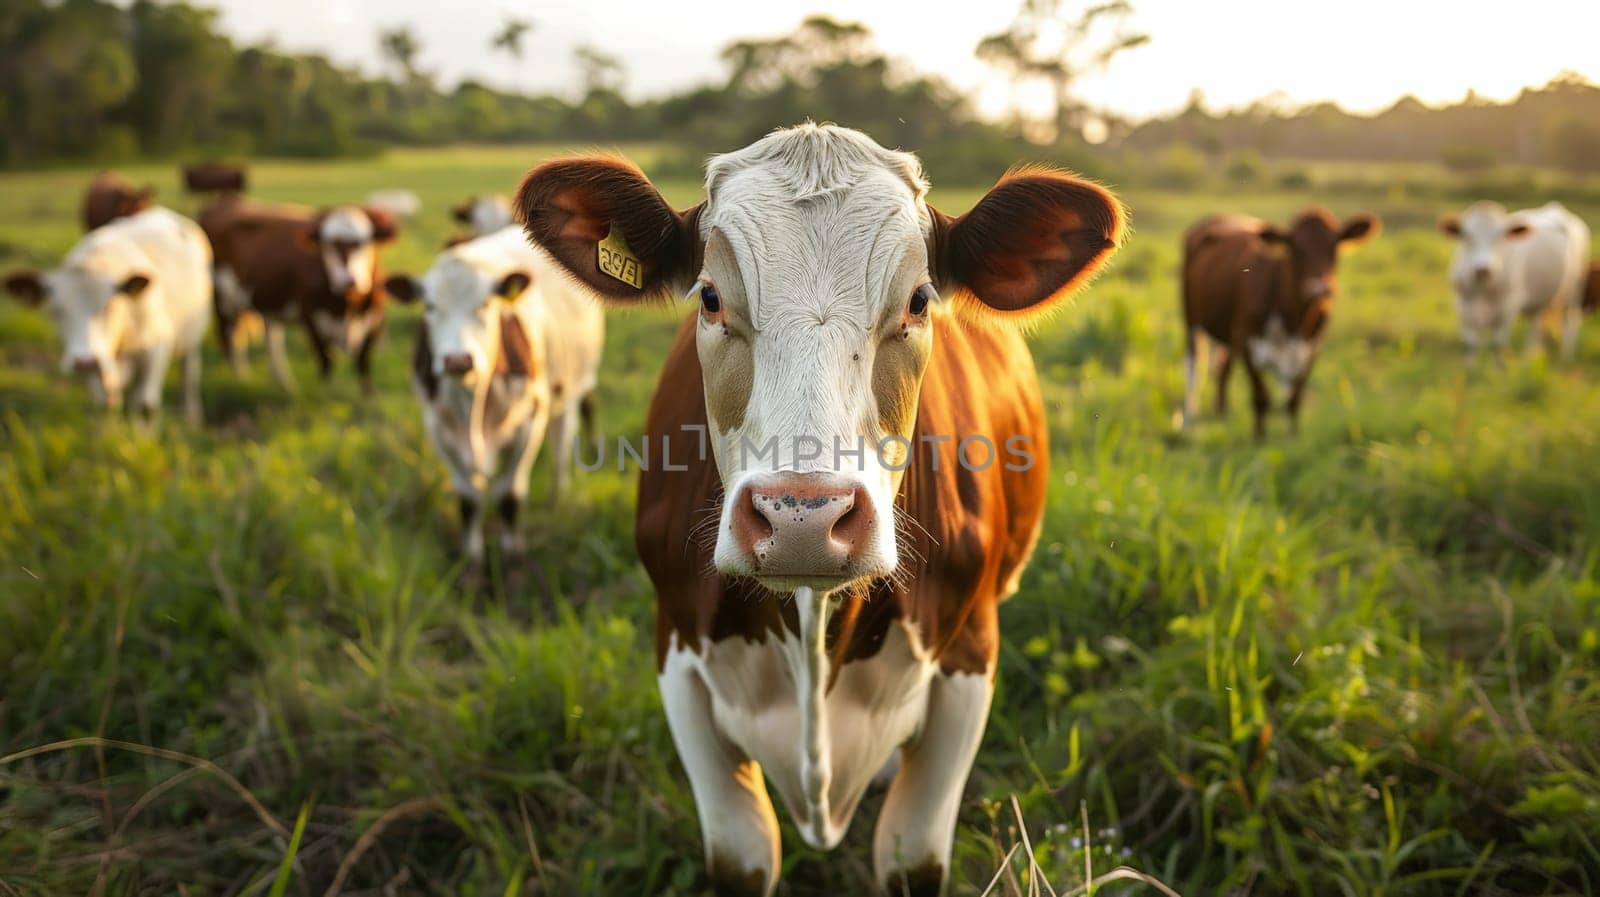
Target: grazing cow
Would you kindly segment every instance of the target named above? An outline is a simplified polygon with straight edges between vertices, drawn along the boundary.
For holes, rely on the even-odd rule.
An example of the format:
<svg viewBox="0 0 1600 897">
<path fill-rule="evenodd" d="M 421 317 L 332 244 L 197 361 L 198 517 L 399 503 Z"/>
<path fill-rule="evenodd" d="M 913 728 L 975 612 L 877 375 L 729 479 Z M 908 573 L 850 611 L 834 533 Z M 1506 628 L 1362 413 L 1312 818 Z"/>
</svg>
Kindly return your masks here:
<svg viewBox="0 0 1600 897">
<path fill-rule="evenodd" d="M 199 347 L 211 309 L 211 249 L 201 229 L 192 221 L 165 208 L 155 207 L 104 224 L 83 237 L 54 271 L 18 271 L 6 277 L 5 289 L 29 304 L 44 305 L 55 320 L 63 345 L 62 370 L 84 376 L 97 403 L 112 409 L 120 407 L 124 388 L 137 376 L 136 410 L 148 421 L 159 411 L 162 385 L 169 362 L 176 356 L 183 358 L 185 415 L 190 424 L 199 425 L 202 417 L 200 391 L 201 359 Z"/>
<path fill-rule="evenodd" d="M 1440 222 L 1441 230 L 1459 241 L 1451 267 L 1451 281 L 1456 293 L 1462 336 L 1471 357 L 1475 358 L 1485 339 L 1492 342 L 1497 352 L 1504 349 L 1517 318 L 1527 319 L 1527 349 L 1535 351 L 1544 330 L 1539 318 L 1559 317 L 1562 321 L 1562 353 L 1571 360 L 1577 349 L 1586 284 L 1590 268 L 1590 231 L 1585 223 L 1555 201 L 1539 208 L 1509 213 L 1499 203 L 1480 201 Z"/>
<path fill-rule="evenodd" d="M 1040 529 L 1048 480 L 1045 413 L 1027 347 L 1014 325 L 1063 302 L 1109 258 L 1124 231 L 1121 205 L 1102 188 L 1054 171 L 1024 168 L 1006 176 L 964 216 L 950 216 L 925 203 L 927 184 L 916 156 L 885 149 L 858 131 L 804 124 L 710 161 L 703 204 L 676 212 L 638 169 L 623 161 L 591 157 L 550 161 L 527 174 L 516 202 L 528 234 L 589 287 L 618 301 L 686 295 L 695 306 L 669 353 L 647 420 L 649 457 L 639 483 L 635 542 L 657 593 L 658 682 L 672 733 L 697 803 L 709 876 L 720 893 L 771 895 L 780 869 L 779 829 L 765 783 L 773 785 L 807 844 L 826 849 L 839 843 L 869 782 L 900 752 L 874 836 L 874 874 L 891 894 L 935 895 L 943 889 L 961 796 L 986 724 L 999 651 L 998 604 L 1015 591 Z"/>
<path fill-rule="evenodd" d="M 405 220 L 411 219 L 420 213 L 422 206 L 420 197 L 413 191 L 405 189 L 385 189 L 371 192 L 367 195 L 365 204 L 368 208 L 380 211 L 396 219 Z"/>
<path fill-rule="evenodd" d="M 1185 234 L 1182 291 L 1186 331 L 1184 423 L 1198 414 L 1199 367 L 1211 355 L 1221 356 L 1215 368 L 1217 412 L 1226 414 L 1228 381 L 1235 358 L 1242 359 L 1251 384 L 1256 437 L 1264 436 L 1270 396 L 1264 373 L 1270 370 L 1291 391 L 1286 405 L 1291 429 L 1297 429 L 1300 404 L 1329 318 L 1336 287 L 1335 271 L 1340 249 L 1372 238 L 1381 227 L 1378 217 L 1360 213 L 1342 224 L 1324 209 L 1310 208 L 1297 217 L 1286 230 L 1256 218 L 1232 215 L 1214 215 L 1197 222 Z M 1220 347 L 1220 352 L 1202 352 L 1206 339 Z"/>
<path fill-rule="evenodd" d="M 502 551 L 520 549 L 516 526 L 518 511 L 527 494 L 529 473 L 547 429 L 554 446 L 555 483 L 552 499 L 564 491 L 580 416 L 586 430 L 593 431 L 592 392 L 596 385 L 604 331 L 603 312 L 595 300 L 571 281 L 545 253 L 530 245 L 519 228 L 509 227 L 445 250 L 422 279 L 397 274 L 387 280 L 387 292 L 399 302 L 423 301 L 425 313 L 413 356 L 412 384 L 423 407 L 424 427 L 449 469 L 464 521 L 464 554 L 476 563 L 483 555 L 485 514 L 492 504 L 501 520 Z"/>
<path fill-rule="evenodd" d="M 276 379 L 287 389 L 295 388 L 284 345 L 284 324 L 294 318 L 304 322 L 324 378 L 332 372 L 331 344 L 352 352 L 364 390 L 371 393 L 370 356 L 381 332 L 386 299 L 379 267 L 379 248 L 396 238 L 396 227 L 386 214 L 354 206 L 338 206 L 318 212 L 308 208 L 258 202 L 228 194 L 202 209 L 198 219 L 215 247 L 216 310 L 221 344 L 236 368 L 242 364 L 242 349 L 233 338 L 241 315 L 251 310 L 264 319 L 271 368 Z"/>
<path fill-rule="evenodd" d="M 186 166 L 181 170 L 186 190 L 192 193 L 208 193 L 239 194 L 245 192 L 247 185 L 246 171 L 241 167 L 217 163 L 200 163 Z"/>
<path fill-rule="evenodd" d="M 93 230 L 113 220 L 131 215 L 150 207 L 155 190 L 153 186 L 138 187 L 120 175 L 113 172 L 101 172 L 92 180 L 82 203 L 81 215 L 85 231 Z"/>
<path fill-rule="evenodd" d="M 469 229 L 472 236 L 483 236 L 497 231 L 513 223 L 513 214 L 510 202 L 506 197 L 498 195 L 477 195 L 452 208 L 451 212 L 454 220 Z"/>
</svg>

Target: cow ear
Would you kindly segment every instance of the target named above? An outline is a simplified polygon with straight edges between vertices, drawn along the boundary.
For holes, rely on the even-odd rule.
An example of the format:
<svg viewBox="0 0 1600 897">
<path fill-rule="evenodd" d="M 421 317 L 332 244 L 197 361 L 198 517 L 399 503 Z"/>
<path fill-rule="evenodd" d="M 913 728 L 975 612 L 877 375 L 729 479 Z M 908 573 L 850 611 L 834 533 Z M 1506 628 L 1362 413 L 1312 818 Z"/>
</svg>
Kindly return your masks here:
<svg viewBox="0 0 1600 897">
<path fill-rule="evenodd" d="M 4 284 L 5 290 L 25 304 L 34 307 L 41 305 L 44 301 L 45 287 L 42 275 L 38 271 L 31 269 L 13 271 L 5 277 Z"/>
<path fill-rule="evenodd" d="M 1508 239 L 1515 240 L 1521 239 L 1531 234 L 1532 228 L 1528 223 L 1519 221 L 1509 225 L 1505 232 Z"/>
<path fill-rule="evenodd" d="M 1281 245 L 1288 242 L 1288 235 L 1277 226 L 1273 224 L 1265 223 L 1260 230 L 1257 235 L 1265 242 L 1276 245 Z"/>
<path fill-rule="evenodd" d="M 1067 298 L 1094 277 L 1119 246 L 1125 229 L 1125 211 L 1113 195 L 1097 185 L 1062 172 L 1039 168 L 1024 168 L 1009 173 L 966 214 L 953 218 L 929 206 L 933 221 L 931 270 L 942 292 L 985 313 L 1022 317 L 1044 311 Z"/>
<path fill-rule="evenodd" d="M 117 293 L 136 300 L 141 298 L 151 283 L 151 278 L 143 274 L 135 274 L 130 276 L 118 285 L 116 289 Z"/>
<path fill-rule="evenodd" d="M 1346 223 L 1339 236 L 1339 243 L 1357 245 L 1373 238 L 1381 232 L 1381 220 L 1375 215 L 1368 213 L 1359 213 L 1351 217 Z"/>
<path fill-rule="evenodd" d="M 1438 226 L 1440 231 L 1446 235 L 1453 238 L 1459 238 L 1462 232 L 1459 217 L 1454 215 L 1446 215 L 1439 220 Z"/>
<path fill-rule="evenodd" d="M 529 240 L 551 254 L 564 268 L 596 293 L 612 299 L 638 300 L 681 295 L 697 275 L 702 250 L 698 230 L 700 206 L 681 212 L 674 210 L 638 168 L 623 160 L 599 157 L 552 160 L 533 169 L 524 178 L 513 202 Z"/>
<path fill-rule="evenodd" d="M 472 200 L 469 200 L 452 208 L 451 213 L 453 220 L 460 224 L 467 225 L 471 223 Z"/>
<path fill-rule="evenodd" d="M 321 252 L 321 230 L 327 211 L 319 211 L 314 218 L 297 229 L 295 235 L 295 241 L 303 250 L 314 252 Z"/>
<path fill-rule="evenodd" d="M 494 295 L 498 298 L 505 301 L 516 301 L 530 285 L 532 279 L 531 275 L 523 271 L 515 271 L 508 274 L 498 282 L 495 288 Z"/>
<path fill-rule="evenodd" d="M 424 293 L 423 283 L 418 279 L 409 275 L 401 274 L 395 274 L 388 277 L 384 282 L 384 289 L 387 294 L 401 304 L 409 304 L 421 299 Z"/>
<path fill-rule="evenodd" d="M 373 240 L 380 244 L 386 244 L 395 240 L 398 235 L 398 227 L 393 217 L 387 212 L 373 208 L 365 208 L 364 211 L 373 226 Z"/>
</svg>

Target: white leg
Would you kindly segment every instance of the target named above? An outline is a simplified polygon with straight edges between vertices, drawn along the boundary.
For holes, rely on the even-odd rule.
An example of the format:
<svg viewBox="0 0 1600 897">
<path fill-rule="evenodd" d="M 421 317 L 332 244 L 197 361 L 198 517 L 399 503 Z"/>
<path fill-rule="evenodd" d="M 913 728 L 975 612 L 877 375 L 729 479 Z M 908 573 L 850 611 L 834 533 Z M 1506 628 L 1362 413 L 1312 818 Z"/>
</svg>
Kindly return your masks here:
<svg viewBox="0 0 1600 897">
<path fill-rule="evenodd" d="M 987 673 L 936 673 L 930 684 L 926 722 L 916 739 L 902 747 L 900 769 L 891 784 L 874 831 L 874 872 L 889 894 L 938 897 L 949 874 L 949 857 L 962 794 L 986 726 L 994 682 Z"/>
<path fill-rule="evenodd" d="M 549 501 L 551 505 L 557 504 L 566 494 L 570 481 L 572 462 L 573 442 L 578 436 L 577 417 L 577 403 L 569 403 L 560 415 L 552 416 L 549 422 L 549 439 L 552 443 L 552 456 L 553 478 Z"/>
<path fill-rule="evenodd" d="M 200 427 L 203 423 L 203 411 L 201 397 L 201 375 L 203 366 L 200 348 L 193 345 L 184 356 L 184 397 L 186 422 L 193 427 Z"/>
<path fill-rule="evenodd" d="M 1198 357 L 1199 353 L 1197 343 L 1201 337 L 1192 329 L 1188 329 L 1186 336 L 1186 349 L 1184 361 L 1185 391 L 1182 423 L 1187 427 L 1199 413 L 1199 396 Z"/>
<path fill-rule="evenodd" d="M 1545 316 L 1541 314 L 1526 320 L 1525 351 L 1527 359 L 1531 361 L 1538 353 L 1546 335 L 1545 324 Z"/>
<path fill-rule="evenodd" d="M 689 777 L 701 826 L 707 868 L 715 894 L 745 897 L 768 897 L 776 888 L 780 862 L 779 826 L 758 765 L 743 755 L 717 732 L 709 692 L 693 667 L 689 651 L 671 648 L 658 682 L 675 747 Z"/>
<path fill-rule="evenodd" d="M 1562 356 L 1563 360 L 1569 362 L 1576 358 L 1580 338 L 1583 315 L 1581 304 L 1582 296 L 1570 296 L 1563 313 Z"/>
<path fill-rule="evenodd" d="M 285 326 L 283 322 L 266 319 L 264 326 L 270 366 L 273 377 L 285 390 L 292 393 L 296 391 L 297 385 L 287 357 Z"/>
<path fill-rule="evenodd" d="M 147 420 L 153 420 L 158 416 L 161 400 L 161 391 L 167 369 L 172 356 L 172 346 L 163 344 L 152 348 L 144 355 L 139 384 L 135 391 L 136 411 Z"/>
<path fill-rule="evenodd" d="M 525 502 L 529 488 L 530 473 L 540 447 L 541 436 L 535 425 L 530 425 L 523 436 L 513 445 L 515 462 L 491 484 L 490 496 L 495 505 L 501 524 L 500 539 L 501 549 L 504 554 L 519 554 L 524 547 L 518 523 L 518 512 Z"/>
</svg>

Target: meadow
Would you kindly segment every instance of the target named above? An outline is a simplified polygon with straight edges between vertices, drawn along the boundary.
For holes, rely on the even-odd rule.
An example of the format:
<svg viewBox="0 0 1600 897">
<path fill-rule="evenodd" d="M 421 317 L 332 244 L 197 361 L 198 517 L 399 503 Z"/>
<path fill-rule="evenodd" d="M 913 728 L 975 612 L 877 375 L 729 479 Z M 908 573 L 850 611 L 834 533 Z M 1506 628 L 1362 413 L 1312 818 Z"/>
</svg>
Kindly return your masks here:
<svg viewBox="0 0 1600 897">
<path fill-rule="evenodd" d="M 1577 363 L 1513 356 L 1504 367 L 1464 365 L 1445 270 L 1452 247 L 1432 223 L 1455 203 L 1383 188 L 1331 194 L 1314 182 L 1294 189 L 1123 190 L 1136 230 L 1109 274 L 1031 336 L 1050 414 L 1052 478 L 1045 532 L 1020 592 L 1000 612 L 1005 635 L 995 707 L 963 804 L 951 894 L 1156 894 L 1143 883 L 1088 881 L 1125 864 L 1187 895 L 1600 895 L 1600 474 L 1600 324 L 1587 324 Z M 569 500 L 547 508 L 548 464 L 536 468 L 525 559 L 493 566 L 486 588 L 461 588 L 454 500 L 406 382 L 416 312 L 396 309 L 377 366 L 378 397 L 364 402 L 346 361 L 320 383 L 301 333 L 291 338 L 302 394 L 290 397 L 272 383 L 258 346 L 247 375 L 233 376 L 208 342 L 203 430 L 183 426 L 170 379 L 166 419 L 151 433 L 94 411 L 83 388 L 58 375 L 55 336 L 41 313 L 0 301 L 0 895 L 183 894 L 693 895 L 704 889 L 695 811 L 654 688 L 652 591 L 632 552 L 633 474 L 579 471 Z M 1384 215 L 1385 233 L 1341 262 L 1342 287 L 1297 437 L 1276 416 L 1265 444 L 1251 439 L 1244 377 L 1235 375 L 1232 418 L 1205 417 L 1186 433 L 1173 426 L 1183 388 L 1176 279 L 1180 230 L 1206 211 L 1236 210 L 1283 218 L 1310 201 Z M 474 191 L 505 191 L 553 146 L 394 151 L 377 160 L 254 164 L 256 194 L 308 202 L 350 201 L 387 186 L 415 189 L 425 209 L 386 258 L 387 269 L 420 273 L 450 231 L 446 208 Z M 0 175 L 0 267 L 53 264 L 77 237 L 76 206 L 88 170 Z M 680 308 L 612 313 L 598 404 L 606 434 L 637 434 Z M 785 819 L 785 896 L 869 893 L 872 795 L 840 850 L 808 851 Z M 125 170 L 183 212 L 196 208 L 165 164 Z M 934 204 L 964 210 L 982 188 L 935 187 Z M 685 177 L 662 183 L 675 204 L 695 202 L 699 184 Z M 1600 226 L 1600 200 L 1573 207 Z M 658 147 L 629 147 L 649 171 Z"/>
</svg>

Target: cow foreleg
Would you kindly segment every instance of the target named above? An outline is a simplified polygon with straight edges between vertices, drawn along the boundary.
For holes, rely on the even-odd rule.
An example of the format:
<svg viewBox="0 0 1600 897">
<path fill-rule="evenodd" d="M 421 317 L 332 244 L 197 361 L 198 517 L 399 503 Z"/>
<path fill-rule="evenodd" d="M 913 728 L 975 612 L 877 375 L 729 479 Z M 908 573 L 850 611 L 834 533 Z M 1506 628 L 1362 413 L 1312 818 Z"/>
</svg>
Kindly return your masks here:
<svg viewBox="0 0 1600 897">
<path fill-rule="evenodd" d="M 565 496 L 570 482 L 574 442 L 578 437 L 578 409 L 576 404 L 570 404 L 558 415 L 551 416 L 549 424 L 549 438 L 552 444 L 552 487 L 549 497 L 550 504 L 555 505 Z"/>
<path fill-rule="evenodd" d="M 1232 370 L 1234 354 L 1227 346 L 1217 346 L 1215 352 L 1214 367 L 1216 383 L 1216 392 L 1215 403 L 1216 413 L 1219 418 L 1225 418 L 1228 413 L 1228 388 Z"/>
<path fill-rule="evenodd" d="M 1197 364 L 1199 359 L 1204 353 L 1199 351 L 1197 344 L 1205 338 L 1191 327 L 1186 329 L 1184 368 L 1185 388 L 1182 422 L 1186 427 L 1198 416 L 1199 408 L 1198 394 L 1199 388 Z"/>
<path fill-rule="evenodd" d="M 286 391 L 292 393 L 297 392 L 297 385 L 287 356 L 285 323 L 270 319 L 264 320 L 263 324 L 268 353 L 269 365 L 274 380 Z"/>
<path fill-rule="evenodd" d="M 1302 401 L 1309 378 L 1310 373 L 1309 368 L 1300 374 L 1292 382 L 1290 394 L 1287 401 L 1287 412 L 1291 434 L 1298 434 L 1299 430 L 1298 418 Z"/>
<path fill-rule="evenodd" d="M 1570 362 L 1575 359 L 1580 340 L 1583 312 L 1580 295 L 1572 295 L 1562 311 L 1561 353 L 1563 361 Z"/>
<path fill-rule="evenodd" d="M 332 349 L 312 319 L 306 318 L 306 329 L 318 366 L 319 377 L 324 381 L 331 379 L 333 364 Z"/>
<path fill-rule="evenodd" d="M 902 747 L 900 767 L 889 788 L 874 834 L 874 869 L 878 880 L 892 897 L 938 897 L 949 875 L 949 860 L 962 794 L 985 729 L 994 685 L 988 672 L 936 674 L 929 685 L 927 717 L 918 737 Z"/>
<path fill-rule="evenodd" d="M 355 365 L 363 395 L 370 397 L 375 394 L 371 371 L 371 358 L 381 334 L 381 324 L 369 331 L 360 343 L 355 359 Z"/>
<path fill-rule="evenodd" d="M 1247 353 L 1244 362 L 1245 369 L 1250 381 L 1252 396 L 1252 407 L 1254 418 L 1254 433 L 1257 439 L 1264 439 L 1266 434 L 1266 420 L 1270 409 L 1271 401 L 1270 390 L 1262 373 Z"/>
<path fill-rule="evenodd" d="M 512 448 L 515 460 L 509 471 L 496 479 L 491 487 L 490 495 L 500 521 L 500 546 L 503 555 L 513 555 L 522 552 L 524 543 L 517 525 L 519 511 L 527 497 L 531 470 L 540 446 L 540 434 L 534 425 L 529 425 L 517 439 Z"/>
<path fill-rule="evenodd" d="M 723 897 L 767 897 L 776 889 L 780 860 L 779 826 L 758 765 L 720 735 L 712 710 L 710 692 L 693 667 L 690 652 L 676 648 L 670 651 L 657 680 L 676 749 L 689 778 L 702 831 L 706 867 L 714 893 Z"/>
<path fill-rule="evenodd" d="M 145 355 L 142 361 L 139 384 L 136 389 L 135 400 L 135 412 L 146 421 L 153 421 L 158 415 L 160 406 L 163 381 L 173 353 L 173 348 L 167 344 L 160 344 L 150 349 Z"/>
</svg>

